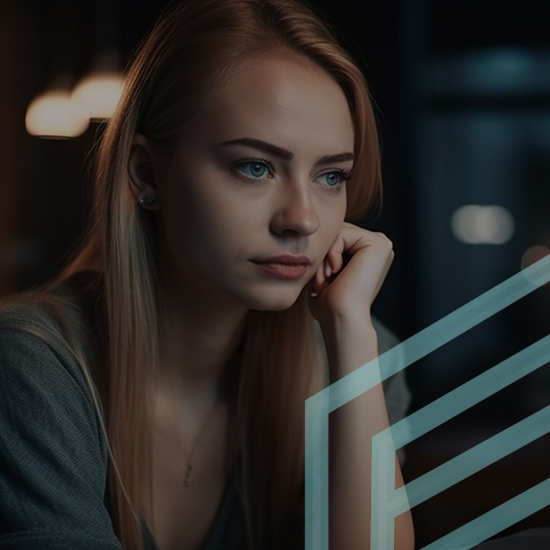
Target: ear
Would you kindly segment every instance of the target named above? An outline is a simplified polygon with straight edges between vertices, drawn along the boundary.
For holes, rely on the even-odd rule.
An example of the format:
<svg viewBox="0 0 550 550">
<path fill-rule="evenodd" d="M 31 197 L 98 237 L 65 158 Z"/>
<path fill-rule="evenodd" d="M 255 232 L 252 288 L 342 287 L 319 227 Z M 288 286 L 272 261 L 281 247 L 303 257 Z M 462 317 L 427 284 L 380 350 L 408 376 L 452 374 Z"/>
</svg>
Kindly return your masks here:
<svg viewBox="0 0 550 550">
<path fill-rule="evenodd" d="M 129 177 L 128 182 L 131 191 L 139 205 L 150 210 L 160 210 L 159 192 L 155 170 L 152 155 L 152 148 L 147 138 L 143 134 L 136 133 L 134 136 L 128 162 L 127 168 Z"/>
</svg>

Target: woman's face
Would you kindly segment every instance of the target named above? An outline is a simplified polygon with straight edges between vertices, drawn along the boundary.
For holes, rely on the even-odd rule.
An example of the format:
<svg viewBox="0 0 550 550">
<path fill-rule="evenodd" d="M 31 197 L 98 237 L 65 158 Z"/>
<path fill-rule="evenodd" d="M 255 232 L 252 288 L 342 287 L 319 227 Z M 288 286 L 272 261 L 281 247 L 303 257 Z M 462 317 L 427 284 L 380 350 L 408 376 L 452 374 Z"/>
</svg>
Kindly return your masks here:
<svg viewBox="0 0 550 550">
<path fill-rule="evenodd" d="M 314 275 L 340 230 L 346 211 L 346 176 L 353 164 L 354 131 L 351 116 L 343 91 L 330 76 L 317 67 L 289 57 L 258 57 L 247 60 L 230 83 L 221 88 L 186 129 L 173 154 L 155 165 L 161 247 L 161 269 L 169 270 L 171 280 L 182 284 L 181 290 L 197 296 L 203 291 L 205 299 L 235 301 L 255 310 L 282 310 L 291 306 Z M 279 255 L 304 256 L 312 263 L 302 268 L 263 267 L 257 263 Z"/>
</svg>

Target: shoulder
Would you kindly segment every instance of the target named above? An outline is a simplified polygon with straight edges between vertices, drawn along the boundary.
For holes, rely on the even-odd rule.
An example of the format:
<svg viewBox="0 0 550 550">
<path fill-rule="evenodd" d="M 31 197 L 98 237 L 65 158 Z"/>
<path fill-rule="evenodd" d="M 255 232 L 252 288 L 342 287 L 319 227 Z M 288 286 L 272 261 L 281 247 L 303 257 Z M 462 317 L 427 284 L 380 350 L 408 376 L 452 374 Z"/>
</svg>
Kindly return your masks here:
<svg viewBox="0 0 550 550">
<path fill-rule="evenodd" d="M 55 317 L 44 307 L 37 303 L 21 302 L 13 302 L 6 306 L 0 308 L 0 357 L 1 375 L 6 376 L 7 372 L 20 372 L 28 375 L 38 374 L 46 369 L 31 368 L 26 365 L 29 360 L 35 363 L 40 360 L 41 363 L 48 365 L 57 364 L 61 367 L 68 367 L 72 363 L 67 356 L 67 352 L 62 349 L 63 334 L 62 329 Z"/>
<path fill-rule="evenodd" d="M 14 301 L 9 304 L 0 308 L 0 364 L 4 375 L 7 370 L 16 370 L 29 375 L 39 375 L 47 370 L 74 372 L 75 360 L 71 355 L 71 350 L 66 340 L 66 335 L 62 325 L 53 313 L 45 306 L 39 302 L 21 301 Z M 41 367 L 31 368 L 27 365 L 29 361 L 35 365 L 39 360 Z"/>
<path fill-rule="evenodd" d="M 400 341 L 398 337 L 381 321 L 377 317 L 373 316 L 372 321 L 377 334 L 379 347 L 379 353 L 381 354 L 396 346 Z"/>
<path fill-rule="evenodd" d="M 44 290 L 26 292 L 0 301 L 0 349 L 4 363 L 11 363 L 10 358 L 14 353 L 32 355 L 35 361 L 39 356 L 48 364 L 55 363 L 74 378 L 77 384 L 86 388 L 97 386 L 98 376 L 96 363 L 104 358 L 102 354 L 105 342 L 101 324 L 96 317 L 98 310 L 96 293 L 92 286 L 97 284 L 90 271 L 76 274 L 57 285 Z M 94 380 L 92 384 L 87 383 L 84 375 L 89 372 Z"/>
<path fill-rule="evenodd" d="M 38 303 L 14 302 L 0 309 L 0 442 L 0 515 L 2 522 L 0 533 L 0 549 L 4 543 L 17 550 L 30 547 L 60 548 L 69 542 L 80 548 L 120 548 L 112 530 L 112 523 L 104 504 L 108 465 L 107 451 L 90 391 L 83 375 L 69 347 L 63 344 L 62 327 L 52 313 Z"/>
<path fill-rule="evenodd" d="M 93 422 L 95 416 L 92 397 L 84 375 L 66 338 L 62 326 L 53 314 L 46 308 L 37 303 L 16 302 L 0 309 L 0 400 L 2 408 L 11 408 L 30 404 L 36 411 L 41 406 L 53 413 L 57 411 L 60 414 L 71 412 L 77 414 L 88 423 Z"/>
<path fill-rule="evenodd" d="M 103 415 L 103 407 L 92 373 L 88 372 L 89 363 L 83 364 L 87 359 L 72 346 L 62 323 L 44 301 L 14 300 L 0 308 L 0 414 L 9 414 L 12 419 L 22 423 L 32 420 L 32 416 L 15 414 L 11 411 L 17 410 L 47 414 L 59 420 L 70 418 L 71 423 L 84 425 L 93 432 L 95 438 L 101 440 L 98 415 Z M 102 451 L 106 461 L 106 447 L 102 446 Z M 100 406 L 98 413 L 94 401 Z"/>
<path fill-rule="evenodd" d="M 38 302 L 25 299 L 18 299 L 16 297 L 5 303 L 0 306 L 0 326 L 5 325 L 12 325 L 14 324 L 28 326 L 40 326 L 45 322 L 52 322 L 52 316 L 45 307 Z"/>
<path fill-rule="evenodd" d="M 75 274 L 60 282 L 4 298 L 0 300 L 0 324 L 16 323 L 20 325 L 39 327 L 48 326 L 54 330 L 66 333 L 67 327 L 61 317 L 60 309 L 78 311 L 88 316 L 102 294 L 102 282 L 98 274 L 90 271 L 83 271 Z"/>
</svg>

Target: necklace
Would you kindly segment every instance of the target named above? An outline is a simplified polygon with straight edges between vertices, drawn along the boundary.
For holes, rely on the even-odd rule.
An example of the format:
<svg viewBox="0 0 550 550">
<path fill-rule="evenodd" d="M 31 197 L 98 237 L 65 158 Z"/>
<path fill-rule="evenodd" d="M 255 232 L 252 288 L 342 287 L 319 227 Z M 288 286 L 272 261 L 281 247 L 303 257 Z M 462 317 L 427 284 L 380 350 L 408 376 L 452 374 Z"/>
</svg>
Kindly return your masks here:
<svg viewBox="0 0 550 550">
<path fill-rule="evenodd" d="M 193 470 L 195 465 L 192 459 L 194 450 L 201 436 L 204 432 L 207 426 L 210 422 L 214 415 L 218 407 L 217 402 L 213 407 L 211 411 L 203 423 L 189 449 L 183 448 L 176 440 L 176 445 L 183 451 L 186 456 L 187 460 L 187 471 L 186 478 L 184 482 L 186 486 L 192 486 L 194 481 Z M 175 429 L 177 427 L 172 417 L 172 423 Z"/>
</svg>

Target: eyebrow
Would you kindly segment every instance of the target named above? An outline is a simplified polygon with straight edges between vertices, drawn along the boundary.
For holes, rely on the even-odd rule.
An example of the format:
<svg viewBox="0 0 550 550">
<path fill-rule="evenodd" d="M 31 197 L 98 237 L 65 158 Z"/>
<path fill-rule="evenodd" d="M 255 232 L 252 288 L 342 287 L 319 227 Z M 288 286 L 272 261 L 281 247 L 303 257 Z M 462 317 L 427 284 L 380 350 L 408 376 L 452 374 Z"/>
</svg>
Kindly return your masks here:
<svg viewBox="0 0 550 550">
<path fill-rule="evenodd" d="M 285 160 L 291 160 L 294 156 L 292 152 L 288 150 L 266 142 L 253 138 L 245 137 L 227 141 L 217 144 L 217 146 L 238 145 L 243 145 L 267 152 Z M 322 157 L 317 160 L 316 164 L 328 164 L 341 162 L 355 160 L 355 155 L 350 152 L 345 152 L 333 155 L 327 155 Z"/>
</svg>

